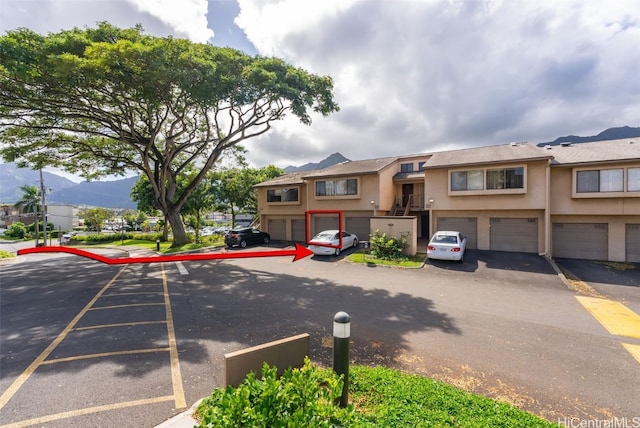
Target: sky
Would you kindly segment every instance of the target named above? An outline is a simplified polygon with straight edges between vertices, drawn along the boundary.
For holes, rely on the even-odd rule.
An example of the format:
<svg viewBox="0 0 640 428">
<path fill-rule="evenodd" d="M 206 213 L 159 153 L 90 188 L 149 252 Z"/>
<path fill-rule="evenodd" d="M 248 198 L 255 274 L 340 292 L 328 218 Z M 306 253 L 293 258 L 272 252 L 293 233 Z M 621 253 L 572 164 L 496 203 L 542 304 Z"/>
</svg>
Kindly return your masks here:
<svg viewBox="0 0 640 428">
<path fill-rule="evenodd" d="M 277 123 L 269 133 L 245 143 L 248 161 L 256 168 L 272 164 L 282 167 L 320 161 L 336 151 L 354 160 L 528 141 L 536 144 L 567 135 L 591 136 L 613 126 L 640 126 L 640 0 L 187 0 L 2 0 L 0 4 L 0 33 L 23 26 L 43 34 L 64 29 L 92 27 L 102 20 L 124 28 L 141 24 L 147 33 L 159 36 L 171 35 L 202 43 L 233 47 L 252 55 L 275 56 L 315 74 L 332 76 L 340 111 L 327 117 L 314 116 L 312 126 L 301 125 L 292 117 Z"/>
</svg>

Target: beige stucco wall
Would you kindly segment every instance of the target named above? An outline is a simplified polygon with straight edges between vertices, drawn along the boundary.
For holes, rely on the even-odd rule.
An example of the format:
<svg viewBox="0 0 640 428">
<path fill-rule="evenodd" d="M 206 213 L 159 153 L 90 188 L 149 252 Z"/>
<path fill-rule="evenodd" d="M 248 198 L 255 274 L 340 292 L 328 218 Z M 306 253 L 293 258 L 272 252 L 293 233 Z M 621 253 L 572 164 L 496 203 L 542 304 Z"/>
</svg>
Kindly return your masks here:
<svg viewBox="0 0 640 428">
<path fill-rule="evenodd" d="M 640 216 L 635 216 L 583 215 L 554 215 L 550 218 L 552 223 L 602 223 L 607 224 L 608 242 L 608 259 L 611 261 L 618 261 L 622 262 L 626 260 L 626 249 L 625 245 L 626 237 L 626 224 L 635 224 L 640 223 Z"/>
<path fill-rule="evenodd" d="M 407 236 L 408 246 L 404 253 L 413 257 L 417 252 L 417 218 L 408 216 L 407 217 L 389 216 L 380 216 L 371 218 L 371 228 L 373 232 L 378 231 L 392 237 L 400 238 L 403 234 Z"/>
<path fill-rule="evenodd" d="M 551 181 L 552 185 L 551 200 L 551 215 L 571 215 L 575 214 L 594 215 L 636 215 L 640 216 L 640 192 L 627 192 L 623 196 L 617 195 L 610 195 L 603 193 L 594 194 L 587 197 L 573 197 L 573 168 L 565 168 L 551 167 Z M 605 168 L 627 168 L 631 166 L 640 167 L 640 164 L 631 165 L 627 164 L 623 165 L 609 164 Z"/>
<path fill-rule="evenodd" d="M 486 191 L 463 195 L 449 192 L 449 168 L 426 170 L 425 179 L 425 201 L 434 200 L 430 207 L 436 210 L 468 210 L 505 209 L 544 209 L 546 205 L 546 171 L 547 165 L 546 161 L 526 163 L 526 193 L 501 193 L 497 191 Z M 523 165 L 522 163 L 516 164 L 492 164 L 490 168 L 503 168 Z M 462 169 L 475 169 L 470 166 Z M 478 166 L 482 168 L 487 166 Z"/>
<path fill-rule="evenodd" d="M 545 253 L 545 235 L 544 214 L 544 210 L 483 210 L 455 211 L 445 210 L 441 211 L 432 211 L 431 220 L 431 231 L 437 231 L 438 217 L 471 217 L 477 219 L 477 249 L 482 250 L 489 250 L 490 246 L 491 218 L 536 218 L 538 221 L 538 253 L 541 254 Z"/>
</svg>

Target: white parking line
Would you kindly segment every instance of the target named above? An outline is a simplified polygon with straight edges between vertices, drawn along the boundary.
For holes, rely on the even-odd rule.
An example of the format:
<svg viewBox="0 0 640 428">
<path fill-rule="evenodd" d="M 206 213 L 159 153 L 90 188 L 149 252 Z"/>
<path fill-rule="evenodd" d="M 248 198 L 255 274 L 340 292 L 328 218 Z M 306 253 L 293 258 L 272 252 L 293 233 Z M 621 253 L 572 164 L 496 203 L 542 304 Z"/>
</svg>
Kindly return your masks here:
<svg viewBox="0 0 640 428">
<path fill-rule="evenodd" d="M 188 275 L 189 273 L 182 263 L 183 262 L 177 261 L 179 262 L 175 262 L 176 267 L 177 267 L 180 274 L 183 275 Z"/>
</svg>

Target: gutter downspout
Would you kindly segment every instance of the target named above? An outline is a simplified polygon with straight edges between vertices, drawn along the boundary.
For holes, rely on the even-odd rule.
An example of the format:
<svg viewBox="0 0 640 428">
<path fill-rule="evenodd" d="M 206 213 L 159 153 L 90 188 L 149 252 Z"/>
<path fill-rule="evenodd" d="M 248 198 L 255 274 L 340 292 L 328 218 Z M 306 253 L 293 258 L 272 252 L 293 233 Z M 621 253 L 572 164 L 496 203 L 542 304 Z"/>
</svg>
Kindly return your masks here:
<svg viewBox="0 0 640 428">
<path fill-rule="evenodd" d="M 551 240 L 552 231 L 551 214 L 551 192 L 550 185 L 551 181 L 550 177 L 551 163 L 551 159 L 549 159 L 546 169 L 545 196 L 545 208 L 544 217 L 545 227 L 544 246 L 545 246 L 543 255 L 547 257 L 552 257 Z"/>
</svg>

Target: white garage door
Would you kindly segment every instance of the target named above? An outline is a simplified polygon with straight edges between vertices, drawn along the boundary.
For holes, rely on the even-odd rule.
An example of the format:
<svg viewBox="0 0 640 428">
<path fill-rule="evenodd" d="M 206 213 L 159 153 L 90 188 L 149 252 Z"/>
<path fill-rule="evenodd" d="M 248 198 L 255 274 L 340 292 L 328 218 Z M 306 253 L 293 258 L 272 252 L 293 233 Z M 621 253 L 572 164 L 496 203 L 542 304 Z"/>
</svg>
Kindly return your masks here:
<svg viewBox="0 0 640 428">
<path fill-rule="evenodd" d="M 305 220 L 299 219 L 292 219 L 292 240 L 296 242 L 305 242 L 306 240 L 305 224 Z"/>
<path fill-rule="evenodd" d="M 267 230 L 272 240 L 286 240 L 286 220 L 282 219 L 269 219 L 267 222 L 268 230 Z"/>
<path fill-rule="evenodd" d="M 490 218 L 490 249 L 496 251 L 526 252 L 531 253 L 538 253 L 538 222 L 536 218 Z"/>
<path fill-rule="evenodd" d="M 605 223 L 553 223 L 553 231 L 552 235 L 553 243 L 553 257 L 595 260 L 608 260 L 608 225 Z"/>
<path fill-rule="evenodd" d="M 640 262 L 640 224 L 626 224 L 626 262 Z"/>
<path fill-rule="evenodd" d="M 477 249 L 477 218 L 469 217 L 439 217 L 437 220 L 437 230 L 443 230 L 458 231 L 467 237 L 467 249 Z"/>
<path fill-rule="evenodd" d="M 346 217 L 346 231 L 354 234 L 358 237 L 359 241 L 368 241 L 370 238 L 370 217 Z"/>
</svg>

